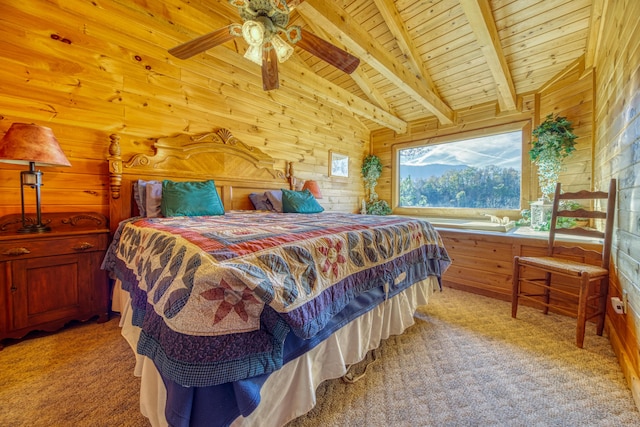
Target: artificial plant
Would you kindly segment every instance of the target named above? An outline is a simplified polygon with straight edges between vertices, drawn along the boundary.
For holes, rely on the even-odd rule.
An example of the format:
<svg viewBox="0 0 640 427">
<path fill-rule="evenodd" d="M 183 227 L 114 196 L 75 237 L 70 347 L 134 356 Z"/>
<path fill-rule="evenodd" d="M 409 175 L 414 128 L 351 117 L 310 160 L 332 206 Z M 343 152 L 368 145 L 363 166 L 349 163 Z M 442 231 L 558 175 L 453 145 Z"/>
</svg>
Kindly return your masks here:
<svg viewBox="0 0 640 427">
<path fill-rule="evenodd" d="M 365 186 L 365 189 L 368 194 L 368 200 L 366 203 L 366 213 L 372 215 L 389 215 L 392 211 L 387 202 L 383 200 L 379 200 L 375 188 L 382 171 L 383 166 L 378 156 L 373 155 L 369 155 L 363 160 L 362 169 L 361 170 Z"/>
<path fill-rule="evenodd" d="M 552 113 L 547 116 L 544 121 L 537 126 L 532 132 L 534 139 L 532 149 L 528 152 L 531 158 L 538 168 L 538 179 L 543 198 L 549 200 L 555 191 L 555 187 L 560 173 L 562 169 L 562 161 L 575 150 L 575 139 L 578 137 L 573 133 L 572 122 L 565 117 L 559 116 Z"/>
</svg>

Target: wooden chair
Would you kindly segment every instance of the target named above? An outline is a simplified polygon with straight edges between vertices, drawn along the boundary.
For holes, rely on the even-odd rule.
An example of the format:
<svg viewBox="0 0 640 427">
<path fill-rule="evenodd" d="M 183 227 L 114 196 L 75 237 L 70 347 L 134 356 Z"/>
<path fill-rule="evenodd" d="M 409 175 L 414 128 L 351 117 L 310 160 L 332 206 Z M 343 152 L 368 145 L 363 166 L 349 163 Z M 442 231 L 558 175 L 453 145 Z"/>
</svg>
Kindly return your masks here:
<svg viewBox="0 0 640 427">
<path fill-rule="evenodd" d="M 519 300 L 530 300 L 543 307 L 543 313 L 547 314 L 550 307 L 555 312 L 577 317 L 576 346 L 583 348 L 586 320 L 597 317 L 597 334 L 602 335 L 604 326 L 607 302 L 610 257 L 616 192 L 616 180 L 612 178 L 608 192 L 598 191 L 561 192 L 561 184 L 557 183 L 553 204 L 548 243 L 547 256 L 536 257 L 518 256 L 514 257 L 512 291 L 512 317 L 516 317 Z M 557 234 L 601 239 L 602 244 L 599 251 L 587 250 L 581 247 L 579 239 L 567 240 L 560 243 L 555 239 Z M 604 227 L 599 229 L 584 227 L 562 228 L 557 226 L 558 218 L 588 218 L 591 227 L 595 227 L 597 220 L 604 223 Z M 581 208 L 573 211 L 561 209 L 560 203 L 563 199 L 578 201 L 582 206 L 589 202 L 589 208 Z M 599 206 L 594 202 L 604 200 Z M 577 300 L 577 313 L 574 308 Z"/>
</svg>

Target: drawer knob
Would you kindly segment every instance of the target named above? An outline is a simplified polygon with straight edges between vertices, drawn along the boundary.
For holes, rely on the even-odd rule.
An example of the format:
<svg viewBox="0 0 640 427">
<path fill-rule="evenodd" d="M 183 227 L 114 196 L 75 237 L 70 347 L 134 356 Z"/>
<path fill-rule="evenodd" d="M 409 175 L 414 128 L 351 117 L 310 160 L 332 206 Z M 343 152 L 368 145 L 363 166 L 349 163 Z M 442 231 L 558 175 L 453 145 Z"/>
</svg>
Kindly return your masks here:
<svg viewBox="0 0 640 427">
<path fill-rule="evenodd" d="M 11 256 L 18 256 L 23 255 L 30 254 L 30 252 L 27 248 L 23 247 L 17 247 L 15 248 L 11 248 L 2 253 L 4 254 L 2 255 Z"/>
<path fill-rule="evenodd" d="M 94 246 L 93 244 L 86 242 L 82 242 L 72 248 L 77 251 L 82 251 L 93 248 Z"/>
</svg>

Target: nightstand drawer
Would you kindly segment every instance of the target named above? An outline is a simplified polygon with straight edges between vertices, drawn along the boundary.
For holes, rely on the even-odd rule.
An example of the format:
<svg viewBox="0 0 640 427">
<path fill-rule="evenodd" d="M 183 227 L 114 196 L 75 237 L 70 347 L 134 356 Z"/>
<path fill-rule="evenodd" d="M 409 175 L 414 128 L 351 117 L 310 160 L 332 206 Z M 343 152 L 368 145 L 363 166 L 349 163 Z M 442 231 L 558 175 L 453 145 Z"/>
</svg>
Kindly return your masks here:
<svg viewBox="0 0 640 427">
<path fill-rule="evenodd" d="M 0 261 L 5 261 L 38 257 L 98 251 L 102 251 L 106 249 L 108 242 L 108 236 L 105 234 L 86 234 L 71 237 L 57 238 L 40 238 L 36 240 L 18 239 L 8 242 L 0 242 Z"/>
</svg>

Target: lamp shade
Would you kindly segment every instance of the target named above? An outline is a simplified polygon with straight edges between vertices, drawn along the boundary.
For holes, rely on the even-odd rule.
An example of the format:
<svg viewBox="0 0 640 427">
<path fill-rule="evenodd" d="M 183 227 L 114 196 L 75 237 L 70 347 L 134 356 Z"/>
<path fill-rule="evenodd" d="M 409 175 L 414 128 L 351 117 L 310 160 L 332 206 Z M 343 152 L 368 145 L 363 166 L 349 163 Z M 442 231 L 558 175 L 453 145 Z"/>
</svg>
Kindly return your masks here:
<svg viewBox="0 0 640 427">
<path fill-rule="evenodd" d="M 247 43 L 251 46 L 261 46 L 264 41 L 265 37 L 265 27 L 263 23 L 258 21 L 249 20 L 244 23 L 242 27 L 242 31 L 243 37 Z"/>
<path fill-rule="evenodd" d="M 258 65 L 262 65 L 263 57 L 263 50 L 261 46 L 254 45 L 250 45 L 246 52 L 245 51 L 244 57 L 257 64 Z"/>
<path fill-rule="evenodd" d="M 309 190 L 313 196 L 317 199 L 322 199 L 322 194 L 319 185 L 316 181 L 312 180 L 306 180 L 304 184 L 302 190 Z"/>
<path fill-rule="evenodd" d="M 272 37 L 271 41 L 276 51 L 277 57 L 279 62 L 282 63 L 286 61 L 292 55 L 294 51 L 293 47 L 283 41 L 281 37 L 276 35 Z"/>
<path fill-rule="evenodd" d="M 33 124 L 17 123 L 13 123 L 0 142 L 0 162 L 19 164 L 28 164 L 33 163 L 37 166 L 72 166 L 65 155 L 51 129 L 47 127 L 40 126 Z"/>
</svg>

